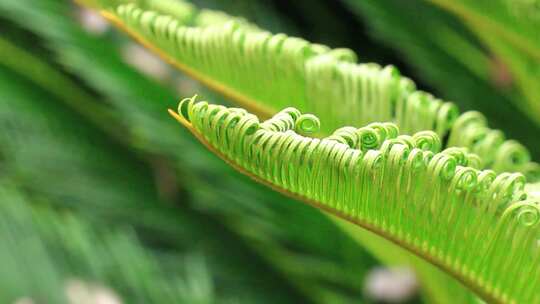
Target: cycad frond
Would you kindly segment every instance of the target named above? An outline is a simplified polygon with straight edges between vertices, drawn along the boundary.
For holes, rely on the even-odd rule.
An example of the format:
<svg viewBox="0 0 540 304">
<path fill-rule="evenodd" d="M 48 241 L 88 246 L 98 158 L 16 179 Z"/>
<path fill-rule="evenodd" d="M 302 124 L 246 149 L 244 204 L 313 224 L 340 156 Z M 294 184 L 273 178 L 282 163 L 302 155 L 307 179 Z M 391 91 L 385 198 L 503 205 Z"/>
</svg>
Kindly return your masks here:
<svg viewBox="0 0 540 304">
<path fill-rule="evenodd" d="M 529 152 L 520 144 L 514 141 L 507 141 L 500 131 L 489 129 L 485 118 L 480 113 L 472 112 L 461 114 L 453 103 L 440 100 L 427 93 L 416 90 L 414 82 L 403 76 L 392 66 L 382 67 L 376 64 L 356 64 L 356 53 L 346 49 L 333 49 L 282 34 L 274 35 L 233 20 L 224 24 L 221 19 L 213 25 L 198 26 L 196 21 L 185 24 L 171 15 L 147 9 L 134 3 L 111 6 L 104 14 L 143 43 L 156 51 L 172 63 L 258 114 L 269 117 L 278 109 L 293 105 L 303 111 L 315 113 L 326 123 L 321 132 L 328 133 L 342 125 L 360 126 L 377 121 L 391 121 L 397 124 L 405 135 L 424 130 L 434 130 L 441 138 L 450 137 L 447 146 L 467 147 L 483 159 L 483 167 L 492 168 L 498 172 L 511 171 L 520 171 L 531 177 L 538 175 L 539 165 L 530 162 Z M 196 20 L 201 13 L 194 10 L 192 20 Z"/>
<path fill-rule="evenodd" d="M 284 35 L 273 35 L 243 22 L 237 21 L 223 23 L 223 18 L 208 18 L 199 23 L 201 12 L 191 6 L 186 14 L 192 16 L 184 21 L 161 9 L 152 8 L 149 1 L 100 1 L 104 15 L 151 49 L 155 50 L 171 63 L 262 116 L 270 117 L 277 109 L 292 105 L 303 111 L 315 113 L 325 122 L 321 133 L 328 134 L 338 127 L 344 125 L 354 125 L 354 128 L 378 121 L 390 121 L 397 124 L 403 133 L 412 135 L 423 130 L 433 130 L 442 138 L 440 146 L 449 147 L 454 146 L 465 147 L 479 156 L 464 157 L 469 153 L 458 149 L 450 150 L 453 157 L 462 157 L 460 164 L 495 169 L 498 173 L 506 171 L 520 171 L 526 174 L 531 182 L 538 179 L 538 164 L 530 162 L 530 155 L 522 145 L 514 141 L 505 141 L 504 135 L 499 131 L 489 129 L 482 115 L 475 112 L 460 114 L 454 105 L 417 90 L 411 80 L 402 76 L 392 67 L 383 68 L 375 64 L 356 64 L 356 56 L 352 51 L 343 49 L 332 50 L 327 47 Z M 397 142 L 414 145 L 410 138 L 402 137 Z M 512 178 L 521 179 L 516 174 L 504 174 L 501 180 Z M 349 129 L 345 129 L 335 136 L 351 137 L 348 133 Z M 487 292 L 491 297 L 503 301 L 505 297 Z M 465 171 L 465 176 L 473 175 L 474 170 L 470 168 Z M 491 284 L 484 289 L 494 288 Z M 444 202 L 446 197 L 439 198 Z"/>
<path fill-rule="evenodd" d="M 495 302 L 520 303 L 535 303 L 540 301 L 537 291 L 540 286 L 540 247 L 537 242 L 540 231 L 540 207 L 535 185 L 526 185 L 524 177 L 518 173 L 504 173 L 497 175 L 491 170 L 478 170 L 478 157 L 457 148 L 441 149 L 440 141 L 434 132 L 419 132 L 412 136 L 399 135 L 397 127 L 390 123 L 375 123 L 362 128 L 346 127 L 336 130 L 331 136 L 321 139 L 302 136 L 298 133 L 311 133 L 318 124 L 318 119 L 292 108 L 285 109 L 269 120 L 260 123 L 257 117 L 241 109 L 224 107 L 203 102 L 195 103 L 193 98 L 181 102 L 178 113 L 171 113 L 181 122 L 204 144 L 240 171 L 276 190 L 320 208 L 372 231 L 419 255 L 452 274 L 485 298 Z"/>
</svg>

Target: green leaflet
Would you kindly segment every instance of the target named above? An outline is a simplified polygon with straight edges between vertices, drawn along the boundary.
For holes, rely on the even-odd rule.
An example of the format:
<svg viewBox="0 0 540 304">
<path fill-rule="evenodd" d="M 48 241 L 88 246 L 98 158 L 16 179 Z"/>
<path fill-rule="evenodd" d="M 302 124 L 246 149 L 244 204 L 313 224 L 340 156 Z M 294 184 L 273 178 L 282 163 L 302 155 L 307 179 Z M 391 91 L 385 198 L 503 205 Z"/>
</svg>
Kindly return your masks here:
<svg viewBox="0 0 540 304">
<path fill-rule="evenodd" d="M 524 176 L 518 173 L 504 173 L 497 175 L 491 170 L 477 170 L 478 157 L 458 148 L 451 148 L 440 151 L 440 141 L 434 132 L 424 131 L 411 136 L 399 135 L 396 125 L 389 123 L 374 123 L 362 128 L 346 127 L 336 130 L 331 136 L 321 139 L 303 136 L 297 133 L 311 133 L 318 120 L 293 108 L 284 109 L 269 120 L 260 123 L 258 118 L 244 110 L 200 102 L 196 104 L 193 98 L 182 100 L 177 114 L 171 113 L 212 150 L 242 172 L 278 190 L 364 227 L 412 251 L 452 274 L 488 300 L 507 303 L 535 303 L 540 301 L 537 291 L 540 286 L 540 205 L 536 185 L 526 184 Z"/>
<path fill-rule="evenodd" d="M 286 107 L 293 103 L 300 110 L 318 115 L 325 123 L 321 132 L 327 134 L 342 125 L 362 126 L 375 121 L 393 121 L 406 134 L 432 129 L 442 138 L 449 138 L 443 145 L 465 147 L 482 158 L 482 168 L 491 168 L 499 172 L 523 172 L 532 180 L 539 175 L 540 167 L 530 161 L 529 151 L 516 141 L 507 141 L 501 131 L 489 129 L 482 114 L 474 112 L 460 114 L 456 106 L 452 103 L 440 100 L 427 93 L 416 90 L 415 85 L 411 80 L 403 76 L 392 66 L 382 67 L 376 64 L 356 64 L 356 54 L 347 49 L 330 49 L 326 46 L 310 43 L 302 39 L 279 34 L 275 35 L 234 20 L 224 23 L 220 17 L 215 25 L 207 21 L 200 27 L 196 21 L 186 24 L 172 15 L 146 9 L 149 5 L 145 1 L 143 6 L 132 3 L 115 6 L 110 4 L 106 16 L 135 36 L 139 40 L 161 54 L 169 61 L 255 112 L 268 117 L 277 109 Z M 192 20 L 198 20 L 201 13 L 190 9 Z"/>
</svg>

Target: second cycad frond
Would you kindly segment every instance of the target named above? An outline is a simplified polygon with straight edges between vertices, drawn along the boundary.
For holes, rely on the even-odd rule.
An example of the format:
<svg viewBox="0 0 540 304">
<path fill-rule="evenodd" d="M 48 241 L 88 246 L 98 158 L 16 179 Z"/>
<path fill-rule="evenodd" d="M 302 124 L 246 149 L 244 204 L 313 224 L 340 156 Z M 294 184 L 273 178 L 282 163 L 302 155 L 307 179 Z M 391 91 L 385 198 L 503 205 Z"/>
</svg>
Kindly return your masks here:
<svg viewBox="0 0 540 304">
<path fill-rule="evenodd" d="M 349 127 L 338 128 L 331 136 L 321 139 L 304 136 L 317 131 L 319 120 L 314 115 L 304 114 L 294 108 L 286 108 L 270 119 L 262 122 L 254 115 L 242 109 L 232 108 L 195 101 L 191 98 L 182 101 L 177 114 L 170 112 L 208 147 L 240 171 L 273 188 L 366 228 L 429 260 L 452 274 L 485 298 L 495 302 L 520 303 L 538 303 L 540 296 L 537 291 L 540 286 L 540 207 L 534 184 L 526 186 L 524 176 L 518 173 L 496 174 L 493 170 L 479 170 L 479 157 L 460 148 L 449 148 L 441 151 L 441 141 L 433 131 L 423 131 L 410 136 L 400 134 L 394 123 L 373 123 L 361 128 Z"/>
</svg>

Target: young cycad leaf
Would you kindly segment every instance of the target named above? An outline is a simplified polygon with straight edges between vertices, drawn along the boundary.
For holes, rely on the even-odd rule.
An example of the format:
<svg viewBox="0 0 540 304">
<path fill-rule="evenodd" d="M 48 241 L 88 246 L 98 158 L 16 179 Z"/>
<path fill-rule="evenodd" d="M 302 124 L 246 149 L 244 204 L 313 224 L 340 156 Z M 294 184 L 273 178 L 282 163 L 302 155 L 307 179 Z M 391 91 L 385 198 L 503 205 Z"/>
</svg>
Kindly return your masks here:
<svg viewBox="0 0 540 304">
<path fill-rule="evenodd" d="M 169 4 L 169 0 L 128 2 L 105 1 L 103 14 L 142 43 L 182 70 L 236 101 L 249 110 L 263 117 L 270 117 L 279 109 L 292 105 L 303 111 L 313 113 L 326 122 L 320 132 L 327 134 L 343 125 L 359 126 L 378 121 L 391 121 L 397 124 L 405 135 L 424 130 L 433 130 L 442 138 L 448 138 L 444 146 L 467 147 L 482 158 L 482 168 L 491 168 L 498 172 L 522 172 L 531 178 L 536 178 L 540 169 L 536 163 L 530 162 L 529 152 L 520 144 L 514 141 L 507 141 L 500 131 L 489 129 L 487 122 L 482 114 L 475 112 L 460 113 L 453 103 L 440 100 L 427 93 L 417 90 L 413 81 L 403 76 L 392 66 L 382 67 L 376 64 L 356 64 L 356 53 L 347 49 L 333 49 L 301 39 L 280 34 L 274 35 L 240 20 L 233 19 L 224 23 L 223 18 L 214 12 L 186 6 L 186 14 L 191 14 L 191 18 L 180 19 L 162 9 L 152 10 L 156 2 Z"/>
<path fill-rule="evenodd" d="M 181 101 L 177 114 L 170 112 L 203 143 L 235 168 L 274 189 L 338 216 L 376 233 L 426 259 L 455 276 L 488 301 L 504 303 L 534 303 L 540 301 L 537 291 L 540 286 L 540 208 L 537 185 L 526 184 L 524 176 L 518 173 L 502 173 L 497 175 L 493 170 L 479 170 L 479 157 L 458 148 L 441 149 L 441 141 L 433 131 L 423 131 L 410 136 L 400 134 L 394 123 L 373 123 L 360 128 L 344 127 L 321 139 L 307 136 L 318 132 L 319 121 L 317 117 L 302 113 L 294 108 L 286 108 L 267 121 L 260 122 L 257 117 L 245 110 L 198 102 L 192 98 Z"/>
</svg>

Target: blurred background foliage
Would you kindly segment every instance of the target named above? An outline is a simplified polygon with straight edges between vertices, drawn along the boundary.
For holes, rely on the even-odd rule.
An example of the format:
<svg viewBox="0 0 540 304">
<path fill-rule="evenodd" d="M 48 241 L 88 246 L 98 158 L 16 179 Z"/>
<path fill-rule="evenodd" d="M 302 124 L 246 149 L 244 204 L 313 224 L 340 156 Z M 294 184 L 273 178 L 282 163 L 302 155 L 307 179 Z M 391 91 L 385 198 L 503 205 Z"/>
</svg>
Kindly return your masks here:
<svg viewBox="0 0 540 304">
<path fill-rule="evenodd" d="M 229 102 L 173 69 L 108 25 L 99 15 L 64 0 L 4 0 L 0 2 L 0 257 L 0 303 L 409 303 L 425 302 L 450 303 L 455 293 L 448 287 L 448 278 L 432 269 L 433 277 L 415 279 L 414 273 L 405 267 L 410 261 L 386 269 L 384 257 L 373 257 L 362 245 L 320 212 L 281 196 L 237 173 L 210 154 L 165 113 L 167 108 L 174 108 L 179 98 L 197 93 L 216 102 Z M 510 1 L 382 0 L 246 1 L 196 0 L 194 4 L 243 17 L 272 32 L 283 32 L 334 47 L 348 47 L 359 53 L 359 61 L 396 65 L 403 74 L 415 79 L 420 88 L 457 103 L 462 110 L 478 110 L 486 114 L 491 124 L 527 145 L 536 161 L 540 153 L 540 74 L 539 1 Z"/>
</svg>

